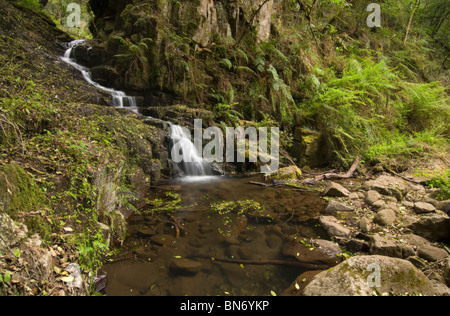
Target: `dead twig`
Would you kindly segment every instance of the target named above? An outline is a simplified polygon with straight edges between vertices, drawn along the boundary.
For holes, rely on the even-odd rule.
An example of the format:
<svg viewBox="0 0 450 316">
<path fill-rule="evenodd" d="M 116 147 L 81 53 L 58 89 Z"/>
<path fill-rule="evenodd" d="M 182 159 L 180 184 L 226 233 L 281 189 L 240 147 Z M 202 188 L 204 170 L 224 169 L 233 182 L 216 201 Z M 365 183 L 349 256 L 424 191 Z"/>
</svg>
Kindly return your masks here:
<svg viewBox="0 0 450 316">
<path fill-rule="evenodd" d="M 310 184 L 314 184 L 318 182 L 323 180 L 342 179 L 346 179 L 351 178 L 359 165 L 360 159 L 361 158 L 357 157 L 349 170 L 344 174 L 331 173 L 327 173 L 320 175 L 317 176 L 313 178 L 309 178 L 302 181 L 305 183 Z"/>
</svg>

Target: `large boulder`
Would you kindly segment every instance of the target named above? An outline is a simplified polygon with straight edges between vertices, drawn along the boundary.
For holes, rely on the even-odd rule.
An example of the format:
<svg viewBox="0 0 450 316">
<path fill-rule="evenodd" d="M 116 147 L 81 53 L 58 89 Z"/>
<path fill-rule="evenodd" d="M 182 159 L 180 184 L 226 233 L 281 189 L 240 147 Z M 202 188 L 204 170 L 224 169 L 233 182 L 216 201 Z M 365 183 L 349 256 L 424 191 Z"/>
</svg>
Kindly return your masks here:
<svg viewBox="0 0 450 316">
<path fill-rule="evenodd" d="M 396 197 L 398 201 L 402 200 L 404 194 L 406 194 L 408 187 L 406 182 L 402 179 L 386 175 L 383 175 L 376 179 L 368 181 L 364 183 L 363 188 L 368 191 L 373 190 L 377 191 L 381 194 Z"/>
<path fill-rule="evenodd" d="M 355 256 L 345 261 L 332 269 L 322 272 L 314 277 L 312 281 L 305 287 L 303 294 L 307 296 L 369 296 L 387 293 L 393 295 L 414 294 L 419 294 L 427 296 L 431 296 L 435 294 L 432 284 L 423 273 L 406 260 L 381 256 Z"/>
<path fill-rule="evenodd" d="M 414 233 L 427 239 L 433 241 L 450 241 L 450 218 L 447 216 L 443 216 L 436 214 L 432 214 L 430 215 L 424 215 L 417 221 L 411 223 L 407 228 L 411 229 Z"/>
</svg>

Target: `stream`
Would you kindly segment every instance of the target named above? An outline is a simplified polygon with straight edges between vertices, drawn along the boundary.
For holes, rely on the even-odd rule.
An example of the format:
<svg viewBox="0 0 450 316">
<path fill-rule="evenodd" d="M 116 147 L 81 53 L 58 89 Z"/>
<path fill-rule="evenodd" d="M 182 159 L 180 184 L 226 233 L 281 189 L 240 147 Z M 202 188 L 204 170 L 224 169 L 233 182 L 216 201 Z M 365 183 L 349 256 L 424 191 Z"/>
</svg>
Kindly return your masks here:
<svg viewBox="0 0 450 316">
<path fill-rule="evenodd" d="M 173 179 L 167 184 L 156 187 L 149 193 L 147 206 L 138 213 L 128 218 L 127 238 L 114 260 L 104 265 L 102 272 L 107 275 L 106 295 L 201 296 L 230 295 L 241 296 L 259 296 L 281 293 L 302 273 L 309 269 L 282 265 L 267 264 L 263 265 L 248 263 L 263 260 L 296 260 L 283 255 L 283 245 L 294 237 L 321 238 L 323 234 L 316 229 L 315 217 L 319 216 L 326 206 L 326 202 L 316 193 L 285 186 L 264 187 L 253 184 L 264 182 L 263 175 L 239 176 L 211 176 L 213 170 L 196 152 L 193 144 L 180 127 L 170 123 L 172 140 L 180 145 L 180 153 L 189 158 L 190 163 L 174 164 L 180 177 Z M 61 59 L 81 72 L 86 81 L 96 87 L 111 94 L 113 106 L 125 107 L 138 114 L 134 97 L 128 96 L 123 92 L 101 86 L 92 80 L 89 69 L 76 63 L 72 51 L 75 46 L 83 44 L 83 39 L 68 43 L 67 50 Z M 225 204 L 234 201 L 242 208 L 253 209 L 253 214 L 240 211 L 230 211 L 235 205 L 223 208 Z M 219 259 L 231 260 L 236 262 L 225 262 Z"/>
<path fill-rule="evenodd" d="M 282 248 L 288 237 L 299 236 L 311 238 L 320 238 L 320 233 L 314 227 L 315 222 L 308 220 L 319 215 L 327 204 L 315 193 L 307 192 L 287 187 L 263 187 L 252 185 L 249 181 L 263 181 L 262 177 L 258 175 L 249 177 L 197 177 L 173 180 L 170 184 L 156 188 L 152 194 L 152 199 L 170 192 L 178 193 L 182 202 L 180 207 L 173 216 L 180 226 L 181 234 L 177 237 L 173 222 L 169 221 L 165 223 L 156 214 L 134 215 L 128 221 L 128 237 L 114 262 L 106 264 L 103 269 L 107 274 L 108 282 L 106 289 L 106 295 L 207 296 L 224 295 L 247 296 L 263 296 L 283 292 L 306 269 L 294 267 L 269 265 L 253 265 L 218 262 L 211 258 L 224 258 L 249 260 L 290 259 L 282 255 Z M 212 211 L 210 206 L 216 202 L 251 200 L 260 203 L 276 220 L 268 221 L 263 218 L 249 218 L 243 215 L 233 214 L 226 216 Z"/>
</svg>

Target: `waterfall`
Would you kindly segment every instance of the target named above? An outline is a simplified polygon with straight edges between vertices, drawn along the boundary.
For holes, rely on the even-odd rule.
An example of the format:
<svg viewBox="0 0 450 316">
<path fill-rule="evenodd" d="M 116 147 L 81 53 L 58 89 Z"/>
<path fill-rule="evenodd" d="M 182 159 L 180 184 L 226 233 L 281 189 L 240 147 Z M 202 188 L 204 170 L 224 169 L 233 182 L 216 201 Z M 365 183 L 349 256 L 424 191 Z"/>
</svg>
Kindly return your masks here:
<svg viewBox="0 0 450 316">
<path fill-rule="evenodd" d="M 90 84 L 103 91 L 110 93 L 112 100 L 112 105 L 119 108 L 126 107 L 137 113 L 137 105 L 135 97 L 127 96 L 124 92 L 115 90 L 111 88 L 104 87 L 92 80 L 91 72 L 88 68 L 81 65 L 77 63 L 75 58 L 73 58 L 73 50 L 76 46 L 84 44 L 86 40 L 76 40 L 67 44 L 68 48 L 65 52 L 64 57 L 61 57 L 62 60 L 81 72 L 85 80 Z"/>
<path fill-rule="evenodd" d="M 171 127 L 171 137 L 173 146 L 177 146 L 179 152 L 183 157 L 183 162 L 175 163 L 175 167 L 180 174 L 186 176 L 202 176 L 213 175 L 214 173 L 210 165 L 206 162 L 203 159 L 196 149 L 190 138 L 183 130 L 184 129 L 180 126 L 169 123 Z M 73 56 L 73 50 L 76 46 L 84 44 L 86 40 L 76 40 L 67 44 L 67 49 L 64 55 L 61 59 L 82 73 L 85 80 L 90 84 L 101 90 L 108 92 L 112 98 L 112 106 L 119 108 L 127 108 L 138 114 L 138 109 L 135 97 L 127 96 L 124 92 L 104 87 L 92 80 L 91 72 L 88 68 L 78 64 Z"/>
<path fill-rule="evenodd" d="M 182 127 L 177 125 L 170 124 L 171 128 L 172 149 L 172 153 L 175 153 L 180 156 L 180 161 L 175 162 L 175 167 L 180 174 L 187 176 L 204 176 L 213 175 L 214 173 L 209 163 L 206 162 L 198 152 L 188 133 L 188 131 L 184 131 Z M 172 158 L 174 160 L 178 160 L 173 157 Z"/>
</svg>

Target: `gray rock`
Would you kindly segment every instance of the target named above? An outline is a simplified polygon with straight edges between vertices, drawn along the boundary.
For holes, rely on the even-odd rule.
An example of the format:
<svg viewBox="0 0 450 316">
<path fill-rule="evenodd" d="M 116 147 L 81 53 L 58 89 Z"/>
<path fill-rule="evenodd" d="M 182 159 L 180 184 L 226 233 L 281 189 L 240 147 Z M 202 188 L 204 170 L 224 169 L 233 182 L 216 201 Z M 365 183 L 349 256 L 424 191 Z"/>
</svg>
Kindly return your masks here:
<svg viewBox="0 0 450 316">
<path fill-rule="evenodd" d="M 379 176 L 379 178 L 365 182 L 362 189 L 369 190 L 374 190 L 384 195 L 392 196 L 396 197 L 399 201 L 403 199 L 403 194 L 406 193 L 407 189 L 406 181 L 402 179 L 385 175 Z"/>
<path fill-rule="evenodd" d="M 329 214 L 333 214 L 337 212 L 349 212 L 354 211 L 354 208 L 350 207 L 339 202 L 332 200 L 334 201 L 330 201 L 325 211 L 325 212 Z"/>
<path fill-rule="evenodd" d="M 380 225 L 385 226 L 391 225 L 395 222 L 396 218 L 396 212 L 390 209 L 384 209 L 377 213 L 377 214 L 374 219 L 374 222 Z"/>
<path fill-rule="evenodd" d="M 386 202 L 384 200 L 380 199 L 381 200 L 378 200 L 372 204 L 372 208 L 376 210 L 378 210 L 382 208 L 386 205 Z M 374 192 L 376 192 L 375 190 Z"/>
<path fill-rule="evenodd" d="M 369 190 L 366 194 L 365 198 L 365 202 L 370 206 L 371 206 L 376 202 L 382 198 L 380 193 L 374 190 Z"/>
<path fill-rule="evenodd" d="M 364 217 L 362 217 L 359 223 L 359 226 L 363 233 L 369 233 L 371 231 L 372 223 L 368 218 Z"/>
<path fill-rule="evenodd" d="M 371 237 L 369 244 L 370 248 L 370 254 L 377 255 L 381 255 L 391 257 L 401 258 L 405 259 L 411 256 L 416 255 L 414 249 L 410 246 L 405 245 L 398 242 L 390 236 L 386 236 L 382 237 L 378 235 L 375 235 Z"/>
<path fill-rule="evenodd" d="M 434 214 L 422 216 L 419 220 L 414 222 L 406 227 L 410 229 L 416 234 L 425 238 L 432 241 L 446 241 L 450 240 L 450 217 Z"/>
<path fill-rule="evenodd" d="M 347 197 L 350 193 L 350 191 L 341 185 L 337 183 L 332 182 L 324 191 L 323 194 L 323 196 L 332 197 Z"/>
<path fill-rule="evenodd" d="M 420 247 L 418 251 L 418 255 L 422 258 L 432 262 L 440 260 L 445 258 L 449 256 L 448 255 L 447 251 L 441 248 L 435 247 L 431 245 L 424 245 Z"/>
<path fill-rule="evenodd" d="M 350 258 L 333 268 L 316 275 L 310 283 L 304 289 L 303 294 L 307 296 L 370 296 L 377 292 L 382 293 L 386 292 L 395 295 L 402 295 L 406 293 L 419 293 L 426 296 L 430 296 L 435 294 L 432 284 L 423 273 L 412 265 L 409 261 L 381 256 L 356 256 Z"/>
<path fill-rule="evenodd" d="M 436 211 L 436 207 L 433 205 L 429 203 L 425 202 L 416 202 L 414 205 L 414 209 L 417 214 L 431 213 Z"/>
<path fill-rule="evenodd" d="M 447 285 L 450 286 L 450 258 L 446 260 L 446 262 L 444 270 L 444 278 L 446 282 Z"/>
<path fill-rule="evenodd" d="M 319 219 L 319 223 L 327 232 L 330 236 L 331 237 L 348 237 L 351 233 L 350 229 L 347 228 L 342 225 L 335 217 L 331 216 L 320 216 Z"/>
<path fill-rule="evenodd" d="M 27 237 L 28 231 L 27 226 L 23 225 L 16 224 L 7 214 L 0 210 L 0 233 L 2 238 L 0 238 L 0 251 L 4 253 L 6 249 L 11 247 L 15 245 L 23 240 Z"/>
</svg>

